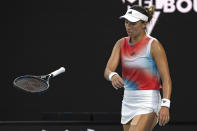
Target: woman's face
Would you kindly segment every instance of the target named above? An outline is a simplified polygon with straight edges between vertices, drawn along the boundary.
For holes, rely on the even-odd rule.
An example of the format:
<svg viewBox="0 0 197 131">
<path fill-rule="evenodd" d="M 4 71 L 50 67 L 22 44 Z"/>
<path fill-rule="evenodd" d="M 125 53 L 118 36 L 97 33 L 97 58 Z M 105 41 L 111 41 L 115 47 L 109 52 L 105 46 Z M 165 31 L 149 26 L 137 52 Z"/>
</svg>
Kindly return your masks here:
<svg viewBox="0 0 197 131">
<path fill-rule="evenodd" d="M 132 37 L 132 38 L 136 37 L 140 35 L 140 33 L 144 32 L 146 25 L 146 23 L 141 21 L 133 22 L 131 22 L 125 19 L 125 26 L 128 36 Z"/>
</svg>

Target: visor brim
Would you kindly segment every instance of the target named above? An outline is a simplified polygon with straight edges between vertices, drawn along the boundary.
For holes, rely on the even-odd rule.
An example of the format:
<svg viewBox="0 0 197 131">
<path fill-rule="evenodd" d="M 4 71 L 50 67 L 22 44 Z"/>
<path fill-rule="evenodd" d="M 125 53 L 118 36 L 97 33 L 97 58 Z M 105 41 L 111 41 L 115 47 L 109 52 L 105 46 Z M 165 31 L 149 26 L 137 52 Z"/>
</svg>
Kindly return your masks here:
<svg viewBox="0 0 197 131">
<path fill-rule="evenodd" d="M 131 22 L 136 22 L 140 20 L 140 19 L 130 16 L 126 15 L 124 15 L 119 18 L 121 19 L 126 19 Z"/>
</svg>

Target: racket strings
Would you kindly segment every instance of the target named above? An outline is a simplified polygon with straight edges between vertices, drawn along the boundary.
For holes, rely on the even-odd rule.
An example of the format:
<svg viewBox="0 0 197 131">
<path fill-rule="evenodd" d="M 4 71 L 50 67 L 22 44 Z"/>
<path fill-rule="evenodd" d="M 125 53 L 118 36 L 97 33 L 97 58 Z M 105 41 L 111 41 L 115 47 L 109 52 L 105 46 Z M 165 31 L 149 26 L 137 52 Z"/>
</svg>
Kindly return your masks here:
<svg viewBox="0 0 197 131">
<path fill-rule="evenodd" d="M 24 78 L 19 80 L 14 84 L 17 86 L 25 90 L 34 92 L 35 90 L 35 92 L 44 90 L 48 88 L 48 85 L 40 80 L 39 79 L 31 78 Z"/>
</svg>

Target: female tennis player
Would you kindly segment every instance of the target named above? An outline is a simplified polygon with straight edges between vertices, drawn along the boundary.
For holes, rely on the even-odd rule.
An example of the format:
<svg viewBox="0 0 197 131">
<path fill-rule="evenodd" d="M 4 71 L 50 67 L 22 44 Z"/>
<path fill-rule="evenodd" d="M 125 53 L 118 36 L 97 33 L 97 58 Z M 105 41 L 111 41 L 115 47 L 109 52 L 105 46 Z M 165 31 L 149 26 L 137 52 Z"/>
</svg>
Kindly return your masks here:
<svg viewBox="0 0 197 131">
<path fill-rule="evenodd" d="M 146 25 L 151 21 L 154 11 L 154 7 L 146 8 L 139 6 L 135 5 L 128 9 L 125 15 L 121 16 L 125 21 L 125 26 L 128 36 L 124 37 L 117 41 L 114 47 L 105 69 L 104 75 L 106 79 L 112 81 L 113 87 L 117 89 L 123 87 L 124 87 L 124 96 L 122 101 L 121 118 L 121 122 L 123 125 L 124 131 L 150 131 L 154 128 L 158 121 L 160 126 L 167 124 L 170 118 L 169 114 L 171 91 L 171 80 L 169 70 L 168 63 L 164 49 L 161 43 L 156 39 L 146 34 Z M 122 76 L 115 72 L 120 60 L 122 64 Z M 162 88 L 162 98 L 161 100 L 160 90 Z M 160 81 L 161 80 L 162 85 L 161 87 Z"/>
</svg>

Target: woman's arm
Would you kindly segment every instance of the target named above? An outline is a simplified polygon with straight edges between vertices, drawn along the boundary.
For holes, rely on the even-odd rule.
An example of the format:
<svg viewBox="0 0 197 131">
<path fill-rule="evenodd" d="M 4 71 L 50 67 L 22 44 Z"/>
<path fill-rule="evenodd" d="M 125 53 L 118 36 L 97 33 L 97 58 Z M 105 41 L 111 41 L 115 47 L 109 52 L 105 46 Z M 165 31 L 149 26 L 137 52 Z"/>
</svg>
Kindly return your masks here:
<svg viewBox="0 0 197 131">
<path fill-rule="evenodd" d="M 171 92 L 172 88 L 171 85 L 171 80 L 169 70 L 167 58 L 163 47 L 162 46 L 158 41 L 153 41 L 152 45 L 151 46 L 151 54 L 153 58 L 154 59 L 156 64 L 161 78 L 162 84 L 163 99 L 164 98 L 166 98 L 170 100 L 171 96 Z"/>
<path fill-rule="evenodd" d="M 109 77 L 110 73 L 115 71 L 120 61 L 120 55 L 121 57 L 120 51 L 121 47 L 122 39 L 121 39 L 117 41 L 112 51 L 112 53 L 107 63 L 104 73 L 104 77 L 108 80 L 109 80 Z M 118 88 L 122 87 L 124 84 L 124 83 L 121 77 L 117 74 L 115 75 L 113 75 L 112 78 L 112 83 L 113 87 Z"/>
<path fill-rule="evenodd" d="M 170 101 L 171 95 L 172 88 L 170 75 L 169 70 L 167 58 L 163 47 L 162 46 L 158 41 L 154 40 L 151 46 L 151 55 L 153 58 L 156 64 L 161 78 L 162 84 L 162 88 L 163 98 L 169 99 Z M 164 125 L 168 122 L 170 118 L 169 113 L 169 108 L 162 106 L 159 112 L 159 123 L 160 125 Z"/>
</svg>

